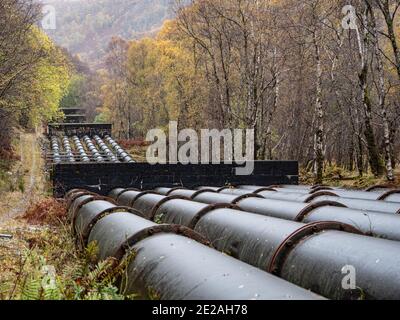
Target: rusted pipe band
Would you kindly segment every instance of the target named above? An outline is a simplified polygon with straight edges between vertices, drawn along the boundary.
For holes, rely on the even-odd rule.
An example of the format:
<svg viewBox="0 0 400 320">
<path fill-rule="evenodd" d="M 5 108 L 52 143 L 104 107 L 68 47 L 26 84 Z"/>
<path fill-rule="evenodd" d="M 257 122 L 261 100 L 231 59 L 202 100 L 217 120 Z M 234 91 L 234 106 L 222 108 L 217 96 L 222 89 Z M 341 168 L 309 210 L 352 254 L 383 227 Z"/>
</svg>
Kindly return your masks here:
<svg viewBox="0 0 400 320">
<path fill-rule="evenodd" d="M 194 193 L 193 194 L 190 198 L 192 200 L 199 195 L 203 193 L 209 192 L 214 193 L 218 193 L 218 192 L 212 189 L 201 189 L 203 190 L 199 190 Z"/>
<path fill-rule="evenodd" d="M 161 224 L 144 229 L 140 231 L 133 235 L 123 243 L 121 247 L 117 252 L 115 258 L 120 261 L 126 258 L 126 256 L 134 245 L 140 241 L 157 234 L 162 233 L 168 233 L 172 234 L 181 235 L 188 238 L 207 246 L 211 246 L 210 242 L 203 236 L 191 229 L 184 226 L 171 224 Z"/>
<path fill-rule="evenodd" d="M 119 206 L 115 207 L 109 208 L 100 212 L 92 219 L 88 225 L 83 231 L 81 237 L 82 243 L 85 245 L 89 244 L 87 242 L 91 231 L 96 223 L 103 218 L 111 214 L 122 212 L 129 213 L 131 213 L 138 216 L 143 217 L 143 214 L 139 211 L 135 209 L 129 207 L 123 206 Z"/>
<path fill-rule="evenodd" d="M 393 189 L 395 190 L 390 190 L 381 195 L 377 200 L 381 200 L 383 201 L 390 196 L 394 194 L 400 194 L 400 189 Z"/>
<path fill-rule="evenodd" d="M 277 249 L 274 254 L 268 267 L 268 272 L 278 276 L 280 276 L 281 268 L 284 263 L 285 259 L 293 248 L 300 242 L 303 240 L 303 239 L 326 230 L 336 230 L 343 231 L 356 234 L 362 234 L 361 232 L 352 226 L 343 223 L 327 221 L 319 222 L 308 224 L 301 228 L 297 230 L 292 234 L 287 237 Z"/>
<path fill-rule="evenodd" d="M 124 190 L 123 190 L 116 195 L 116 201 L 118 201 L 119 197 L 125 193 L 131 191 L 135 191 L 139 192 L 141 190 L 134 188 L 124 188 Z"/>
<path fill-rule="evenodd" d="M 312 194 L 316 193 L 320 191 L 334 191 L 334 189 L 330 187 L 317 187 L 313 189 L 308 193 Z"/>
<path fill-rule="evenodd" d="M 118 205 L 114 200 L 108 197 L 106 197 L 97 195 L 95 196 L 91 196 L 91 198 L 86 199 L 79 204 L 72 213 L 71 222 L 72 222 L 73 230 L 75 230 L 74 226 L 75 226 L 77 215 L 77 214 L 82 207 L 87 204 L 94 201 L 100 200 L 107 201 L 115 205 L 116 206 Z"/>
<path fill-rule="evenodd" d="M 183 196 L 176 195 L 178 196 L 165 196 L 165 198 L 158 202 L 152 209 L 150 215 L 150 220 L 153 221 L 155 220 L 156 215 L 157 211 L 160 207 L 161 206 L 167 202 L 172 200 L 176 200 L 180 199 L 181 200 L 191 200 L 187 197 Z"/>
<path fill-rule="evenodd" d="M 375 185 L 370 187 L 369 187 L 364 190 L 364 191 L 368 192 L 372 192 L 376 190 L 377 189 L 389 189 L 392 187 L 385 185 Z"/>
<path fill-rule="evenodd" d="M 251 194 L 247 194 L 239 196 L 235 199 L 232 202 L 233 205 L 237 205 L 241 200 L 251 198 L 253 198 L 266 199 L 260 195 L 259 195 L 255 193 L 249 193 Z"/>
<path fill-rule="evenodd" d="M 302 222 L 306 216 L 314 210 L 321 207 L 330 206 L 345 208 L 347 208 L 348 207 L 340 203 L 331 201 L 322 201 L 320 202 L 312 203 L 303 209 L 301 211 L 294 220 L 295 221 Z"/>
<path fill-rule="evenodd" d="M 202 218 L 209 213 L 217 209 L 225 209 L 223 208 L 230 209 L 239 210 L 240 212 L 240 208 L 236 205 L 223 203 L 225 204 L 212 204 L 199 211 L 193 218 L 190 223 L 188 227 L 189 228 L 194 230 L 197 224 L 200 220 Z"/>
<path fill-rule="evenodd" d="M 320 191 L 312 194 L 304 200 L 305 203 L 309 203 L 315 199 L 316 198 L 320 196 L 330 196 L 339 197 L 338 195 L 333 192 L 327 191 Z"/>
</svg>

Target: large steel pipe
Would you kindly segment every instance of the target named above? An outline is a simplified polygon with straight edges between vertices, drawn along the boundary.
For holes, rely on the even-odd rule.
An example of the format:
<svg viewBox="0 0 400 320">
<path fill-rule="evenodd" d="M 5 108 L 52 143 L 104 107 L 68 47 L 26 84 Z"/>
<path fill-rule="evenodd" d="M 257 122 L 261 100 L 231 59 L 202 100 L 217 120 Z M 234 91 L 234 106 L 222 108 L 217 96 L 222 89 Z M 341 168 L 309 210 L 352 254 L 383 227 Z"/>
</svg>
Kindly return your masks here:
<svg viewBox="0 0 400 320">
<path fill-rule="evenodd" d="M 310 237 L 298 246 L 293 246 L 289 244 L 275 257 L 271 267 L 275 274 L 291 282 L 299 284 L 317 292 L 322 289 L 326 296 L 335 299 L 347 299 L 352 298 L 365 299 L 372 299 L 399 300 L 400 276 L 399 268 L 400 262 L 399 242 L 359 236 L 349 233 L 331 231 L 320 234 L 316 237 Z M 356 289 L 344 290 L 340 284 L 344 279 L 344 275 L 353 272 Z"/>
<path fill-rule="evenodd" d="M 316 295 L 310 292 L 240 261 L 222 254 L 199 243 L 192 241 L 185 237 L 168 234 L 159 234 L 136 243 L 131 249 L 136 253 L 135 258 L 129 265 L 127 269 L 128 276 L 123 283 L 126 293 L 140 293 L 141 297 L 151 296 L 156 299 L 167 300 L 287 300 L 294 299 L 299 300 L 320 299 Z"/>
<path fill-rule="evenodd" d="M 393 202 L 400 202 L 400 190 L 371 191 L 370 192 L 364 191 L 353 190 L 335 189 L 327 187 L 318 188 L 310 190 L 304 189 L 278 188 L 274 187 L 273 189 L 277 192 L 285 194 L 280 196 L 282 196 L 290 198 L 291 192 L 297 196 L 291 196 L 295 198 L 297 197 L 301 198 L 301 194 L 312 194 L 319 191 L 330 191 L 334 194 L 339 197 L 356 199 L 373 200 L 379 200 Z M 240 186 L 240 189 L 255 191 L 261 187 L 249 186 Z"/>
<path fill-rule="evenodd" d="M 363 210 L 395 214 L 400 214 L 400 203 L 387 201 L 358 199 L 345 198 L 337 196 L 334 191 L 321 191 L 311 194 L 277 192 L 271 188 L 264 188 L 252 191 L 244 189 L 236 189 L 228 188 L 220 191 L 220 193 L 225 194 L 243 195 L 251 193 L 255 193 L 262 196 L 266 199 L 308 203 L 326 201 L 333 201 L 344 205 L 349 208 L 360 210 Z"/>
<path fill-rule="evenodd" d="M 268 199 L 284 200 L 288 201 L 305 202 L 312 202 L 319 201 L 325 199 L 331 200 L 335 197 L 335 201 L 343 204 L 354 209 L 365 210 L 369 210 L 383 212 L 394 213 L 398 213 L 400 206 L 397 202 L 384 201 L 380 200 L 371 200 L 340 197 L 336 191 L 322 191 L 311 194 L 289 193 L 278 192 L 270 191 L 261 191 L 256 193 Z M 322 196 L 329 196 L 329 198 L 325 198 Z"/>
<path fill-rule="evenodd" d="M 306 223 L 321 221 L 336 221 L 351 225 L 368 235 L 381 238 L 400 241 L 400 216 L 396 215 L 391 215 L 379 212 L 368 211 L 364 211 L 347 208 L 337 203 L 331 201 L 308 204 L 296 202 L 281 201 L 251 197 L 251 195 L 238 197 L 237 195 L 233 195 L 210 192 L 203 192 L 191 198 L 195 201 L 209 204 L 218 203 L 231 203 L 235 204 L 242 210 L 255 213 L 289 220 L 300 221 Z"/>
<path fill-rule="evenodd" d="M 400 244 L 392 241 L 371 238 L 359 235 L 352 235 L 346 232 L 333 231 L 342 229 L 351 232 L 358 232 L 354 229 L 342 223 L 324 222 L 319 222 L 306 225 L 301 223 L 268 217 L 219 206 L 210 206 L 199 203 L 195 205 L 191 201 L 187 200 L 165 197 L 159 204 L 151 203 L 157 211 L 153 215 L 156 220 L 165 223 L 181 224 L 191 228 L 208 238 L 216 249 L 259 268 L 275 273 L 305 288 L 312 289 L 316 292 L 325 296 L 337 299 L 356 299 L 363 297 L 381 299 L 392 299 L 400 297 L 400 288 L 396 288 L 400 282 L 400 274 L 394 266 L 399 262 Z M 326 257 L 340 256 L 339 261 L 348 261 L 341 265 L 336 262 L 335 267 L 336 277 L 331 278 L 322 270 L 326 287 L 321 286 L 319 276 L 312 280 L 312 271 L 305 262 L 309 262 L 310 254 L 315 265 L 326 265 Z M 341 271 L 347 264 L 351 264 L 357 271 L 362 273 L 361 280 L 356 284 L 364 290 L 346 290 L 342 287 L 343 275 Z M 290 269 L 290 264 L 285 263 L 292 254 L 290 248 L 301 247 L 311 239 L 317 239 L 321 236 L 320 245 L 312 247 L 307 246 L 305 250 L 307 256 L 294 256 L 292 263 L 296 268 L 295 274 L 286 274 L 285 270 Z M 356 239 L 357 246 L 352 250 L 347 248 L 347 243 Z M 383 261 L 382 268 L 376 268 L 376 260 Z M 300 276 L 307 273 L 307 278 L 303 280 Z M 388 284 L 389 291 L 384 291 L 385 284 Z M 319 255 L 314 252 L 324 251 L 324 255 Z M 369 247 L 375 247 L 371 255 Z M 368 258 L 360 259 L 361 253 Z M 329 233 L 332 237 L 322 237 Z M 396 252 L 395 256 L 388 251 Z M 397 284 L 391 283 L 393 278 Z M 387 246 L 386 251 L 381 246 Z M 346 254 L 341 256 L 341 251 Z M 336 241 L 330 241 L 336 237 Z M 343 243 L 340 239 L 346 239 Z M 385 283 L 381 284 L 382 278 Z"/>
<path fill-rule="evenodd" d="M 185 299 L 196 300 L 200 299 L 225 300 L 270 299 L 323 299 L 321 297 L 279 278 L 232 258 L 222 254 L 199 242 L 204 242 L 203 238 L 189 229 L 174 225 L 158 225 L 131 213 L 121 212 L 115 212 L 98 219 L 91 229 L 88 240 L 89 243 L 94 241 L 99 247 L 99 260 L 113 257 L 117 259 L 125 258 L 128 266 L 122 277 L 121 286 L 124 294 L 138 294 L 140 298 L 177 299 Z M 89 208 L 88 203 L 85 211 L 75 205 L 77 211 L 72 214 L 78 219 L 86 219 L 78 216 L 90 215 L 90 219 L 94 216 L 100 214 L 105 207 L 111 208 L 113 204 L 99 203 Z M 75 196 L 77 192 L 73 192 L 69 196 Z"/>
<path fill-rule="evenodd" d="M 304 198 L 304 202 L 312 203 L 324 201 L 334 201 L 342 204 L 350 208 L 354 209 L 371 211 L 382 212 L 384 213 L 400 215 L 400 203 L 396 202 L 392 202 L 376 200 L 353 199 L 334 196 L 324 192 L 320 192 Z"/>
</svg>

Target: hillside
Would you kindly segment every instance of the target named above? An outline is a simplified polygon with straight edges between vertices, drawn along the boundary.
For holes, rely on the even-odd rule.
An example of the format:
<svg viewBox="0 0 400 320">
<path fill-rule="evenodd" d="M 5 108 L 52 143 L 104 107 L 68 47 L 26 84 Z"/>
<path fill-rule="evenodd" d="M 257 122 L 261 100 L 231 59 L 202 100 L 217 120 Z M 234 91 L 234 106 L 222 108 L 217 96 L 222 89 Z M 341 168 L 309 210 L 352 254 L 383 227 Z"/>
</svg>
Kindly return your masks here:
<svg viewBox="0 0 400 320">
<path fill-rule="evenodd" d="M 78 54 L 83 61 L 94 67 L 98 66 L 100 62 L 108 43 L 112 36 L 120 36 L 127 39 L 135 39 L 155 33 L 162 25 L 163 21 L 173 16 L 173 0 L 76 0 L 72 1 L 68 0 L 54 0 L 49 2 L 56 8 L 57 27 L 56 30 L 47 30 L 48 34 L 60 45 L 67 48 L 72 54 Z"/>
</svg>

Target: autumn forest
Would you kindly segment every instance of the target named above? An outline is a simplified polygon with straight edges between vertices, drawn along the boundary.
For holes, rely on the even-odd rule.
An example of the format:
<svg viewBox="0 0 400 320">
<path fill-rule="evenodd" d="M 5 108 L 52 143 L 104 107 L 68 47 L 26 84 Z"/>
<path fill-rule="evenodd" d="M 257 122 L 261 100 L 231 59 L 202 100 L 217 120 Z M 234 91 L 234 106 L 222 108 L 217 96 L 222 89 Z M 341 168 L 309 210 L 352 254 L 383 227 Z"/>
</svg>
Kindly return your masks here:
<svg viewBox="0 0 400 320">
<path fill-rule="evenodd" d="M 37 26 L 41 16 L 40 7 L 31 1 L 5 0 L 1 2 L 0 55 L 0 157 L 10 157 L 13 128 L 30 128 L 62 118 L 58 108 L 78 105 L 86 109 L 88 118 L 95 122 L 111 122 L 114 126 L 115 136 L 120 139 L 143 139 L 149 130 L 156 127 L 167 128 L 169 121 L 176 120 L 180 128 L 217 128 L 250 128 L 256 130 L 256 159 L 298 159 L 303 169 L 313 175 L 316 182 L 322 182 L 326 168 L 334 166 L 361 176 L 369 173 L 394 181 L 400 146 L 399 141 L 400 95 L 399 0 L 309 0 L 305 1 L 283 0 L 204 0 L 159 2 L 163 7 L 156 7 L 160 27 L 152 20 L 147 31 L 118 33 L 111 35 L 99 53 L 84 55 L 62 47 Z M 96 22 L 101 25 L 118 26 L 105 12 Z M 73 14 L 68 10 L 68 17 L 61 21 L 67 23 Z M 124 4 L 127 11 L 129 1 L 118 1 Z"/>
</svg>

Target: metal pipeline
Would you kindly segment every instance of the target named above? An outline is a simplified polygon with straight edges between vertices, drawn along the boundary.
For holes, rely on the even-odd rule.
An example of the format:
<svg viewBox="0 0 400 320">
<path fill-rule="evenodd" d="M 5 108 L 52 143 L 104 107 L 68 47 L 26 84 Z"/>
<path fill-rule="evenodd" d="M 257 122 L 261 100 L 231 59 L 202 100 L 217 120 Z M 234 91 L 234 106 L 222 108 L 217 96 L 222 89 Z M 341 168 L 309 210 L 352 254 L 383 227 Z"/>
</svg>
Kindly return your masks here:
<svg viewBox="0 0 400 320">
<path fill-rule="evenodd" d="M 242 195 L 242 196 L 211 192 L 203 192 L 191 198 L 195 201 L 208 204 L 223 203 L 230 203 L 238 206 L 242 210 L 268 216 L 307 223 L 322 221 L 336 221 L 350 225 L 360 230 L 367 235 L 380 238 L 400 241 L 400 216 L 372 211 L 364 211 L 348 208 L 344 205 L 333 201 L 326 201 L 311 203 L 312 204 L 304 203 L 256 198 L 261 195 L 249 194 Z"/>
<path fill-rule="evenodd" d="M 310 194 L 310 195 L 319 191 L 329 191 L 339 197 L 356 199 L 373 200 L 379 200 L 393 202 L 400 202 L 400 190 L 396 189 L 380 191 L 362 191 L 354 190 L 334 189 L 329 187 L 325 187 L 315 188 L 311 190 L 304 189 L 278 188 L 274 187 L 273 189 L 277 192 L 283 193 L 285 194 L 280 196 L 289 197 L 289 193 L 294 193 L 294 198 L 300 198 L 302 194 Z M 261 188 L 260 187 L 250 186 L 240 186 L 240 189 L 242 189 L 254 191 Z"/>
<path fill-rule="evenodd" d="M 92 154 L 94 161 L 99 162 L 104 162 L 104 158 L 101 155 L 99 151 L 95 146 L 89 136 L 84 136 L 83 139 L 88 149 Z"/>
<path fill-rule="evenodd" d="M 110 162 L 113 162 L 116 163 L 120 161 L 118 159 L 114 154 L 107 146 L 101 138 L 97 135 L 96 135 L 93 137 L 99 147 L 106 156 Z"/>
<path fill-rule="evenodd" d="M 128 154 L 125 150 L 118 145 L 119 144 L 109 136 L 105 136 L 105 139 L 107 143 L 111 145 L 111 146 L 115 151 L 120 159 L 124 162 L 129 163 L 133 163 L 135 162 Z"/>
<path fill-rule="evenodd" d="M 370 211 L 381 212 L 383 213 L 400 215 L 400 203 L 396 202 L 383 201 L 379 200 L 372 200 L 356 199 L 344 198 L 338 197 L 334 195 L 330 195 L 331 193 L 322 192 L 318 192 L 310 196 L 305 197 L 304 202 L 312 203 L 324 201 L 334 201 L 342 204 L 350 208 L 354 209 Z"/>
<path fill-rule="evenodd" d="M 222 254 L 207 246 L 207 241 L 197 233 L 185 227 L 174 225 L 158 225 L 134 214 L 125 212 L 109 212 L 105 215 L 101 213 L 114 207 L 112 203 L 92 201 L 82 205 L 80 191 L 72 191 L 68 197 L 80 195 L 71 203 L 75 208 L 76 212 L 72 212 L 77 227 L 79 221 L 92 221 L 93 225 L 89 229 L 87 242 L 96 242 L 99 248 L 98 260 L 114 257 L 127 267 L 121 278 L 121 289 L 124 294 L 138 294 L 140 298 L 147 298 L 167 300 L 172 299 L 208 300 L 289 299 L 321 299 L 323 298 L 288 282 L 235 259 Z M 81 205 L 75 205 L 76 200 Z"/>
<path fill-rule="evenodd" d="M 75 162 L 75 158 L 73 152 L 72 154 L 72 149 L 70 145 L 69 138 L 65 136 L 63 138 L 63 144 L 65 152 L 65 158 L 66 162 Z"/>
<path fill-rule="evenodd" d="M 400 204 L 396 202 L 377 200 L 372 200 L 356 199 L 339 197 L 335 191 L 320 191 L 312 194 L 276 192 L 274 189 L 262 188 L 262 189 L 253 191 L 257 194 L 267 199 L 274 200 L 278 200 L 292 202 L 313 203 L 323 201 L 333 201 L 344 205 L 349 208 L 360 210 L 372 211 L 385 213 L 400 214 Z M 251 190 L 239 189 L 225 189 L 219 192 L 225 194 L 245 195 L 252 192 Z"/>
<path fill-rule="evenodd" d="M 85 150 L 78 136 L 73 136 L 72 139 L 74 142 L 76 148 L 80 155 L 81 161 L 84 162 L 90 162 L 90 159 Z"/>
<path fill-rule="evenodd" d="M 59 145 L 58 138 L 54 136 L 52 136 L 51 139 L 51 146 L 53 154 L 53 159 L 54 163 L 59 163 L 61 162 L 60 149 Z"/>
<path fill-rule="evenodd" d="M 320 191 L 312 194 L 286 193 L 277 192 L 273 189 L 269 188 L 263 188 L 252 192 L 251 190 L 226 188 L 220 191 L 221 194 L 238 195 L 245 195 L 251 193 L 257 194 L 269 200 L 278 200 L 290 202 L 315 203 L 317 202 L 330 201 L 339 203 L 349 208 L 353 209 L 378 212 L 393 214 L 400 214 L 400 203 L 387 201 L 344 198 L 336 196 L 334 192 L 330 191 Z"/>
<path fill-rule="evenodd" d="M 145 216 L 153 216 L 155 220 L 165 223 L 183 224 L 208 238 L 216 249 L 240 260 L 262 269 L 276 274 L 300 286 L 314 291 L 326 297 L 338 299 L 357 299 L 363 296 L 370 299 L 397 299 L 400 295 L 400 273 L 396 271 L 396 266 L 400 261 L 400 244 L 393 241 L 370 238 L 365 236 L 348 233 L 358 233 L 356 229 L 346 224 L 333 222 L 319 222 L 307 224 L 254 214 L 234 209 L 234 205 L 209 205 L 165 196 L 160 202 L 148 200 L 148 206 L 151 212 Z M 328 277 L 323 268 L 321 272 L 324 276 L 325 286 L 321 285 L 319 277 L 312 279 L 313 269 L 309 268 L 310 264 L 325 266 L 327 257 L 331 257 L 340 256 L 334 265 L 336 269 L 331 272 L 338 276 Z M 356 285 L 363 290 L 346 290 L 342 288 L 343 275 L 341 271 L 348 263 L 356 268 L 357 274 L 361 273 Z M 293 253 L 297 247 L 302 248 L 303 256 Z M 318 246 L 305 245 L 312 241 L 317 241 Z M 347 243 L 353 241 L 356 245 L 347 249 Z M 293 273 L 287 272 L 292 265 L 296 268 Z M 376 260 L 382 261 L 380 267 L 376 266 Z M 365 259 L 359 259 L 361 255 L 366 256 Z M 258 200 L 249 197 L 248 200 Z M 370 247 L 374 248 L 372 255 Z M 343 230 L 347 232 L 340 232 L 336 230 Z M 324 254 L 318 255 L 321 250 Z M 301 279 L 304 273 L 305 280 Z M 289 265 L 286 261 L 291 261 Z"/>
</svg>

